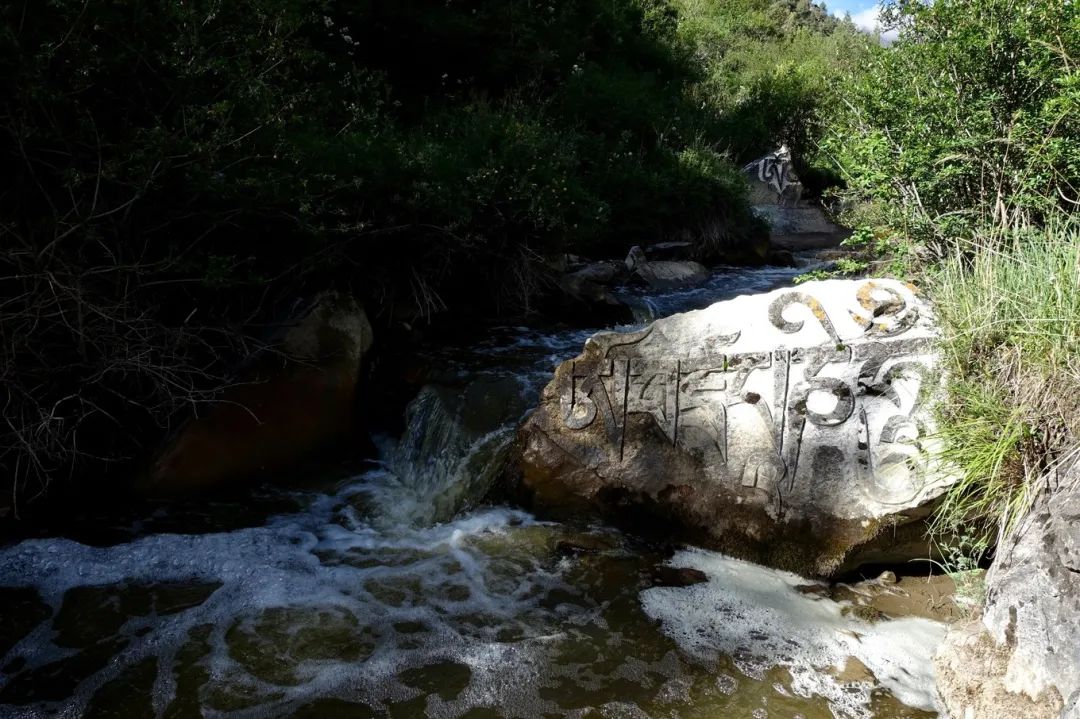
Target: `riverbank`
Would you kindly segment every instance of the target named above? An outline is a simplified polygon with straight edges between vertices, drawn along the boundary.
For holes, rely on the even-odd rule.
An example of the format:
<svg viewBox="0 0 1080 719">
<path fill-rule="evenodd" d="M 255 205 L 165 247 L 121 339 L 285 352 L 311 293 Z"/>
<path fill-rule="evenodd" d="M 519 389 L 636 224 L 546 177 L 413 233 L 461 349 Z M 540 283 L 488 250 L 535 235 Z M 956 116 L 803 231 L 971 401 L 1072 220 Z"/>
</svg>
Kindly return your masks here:
<svg viewBox="0 0 1080 719">
<path fill-rule="evenodd" d="M 1074 612 L 1080 601 L 1080 530 L 1075 520 L 1080 491 L 1077 474 L 1080 451 L 1080 234 L 1073 218 L 1058 217 L 1044 227 L 979 233 L 971 242 L 962 242 L 933 270 L 934 294 L 943 310 L 944 346 L 953 369 L 948 402 L 941 409 L 947 458 L 960 468 L 963 478 L 948 494 L 935 520 L 935 532 L 951 539 L 951 569 L 963 570 L 993 555 L 978 622 L 954 629 L 938 662 L 947 680 L 942 689 L 952 713 L 970 710 L 978 717 L 1007 713 L 1050 719 L 1075 716 L 1080 709 L 1080 623 Z"/>
</svg>

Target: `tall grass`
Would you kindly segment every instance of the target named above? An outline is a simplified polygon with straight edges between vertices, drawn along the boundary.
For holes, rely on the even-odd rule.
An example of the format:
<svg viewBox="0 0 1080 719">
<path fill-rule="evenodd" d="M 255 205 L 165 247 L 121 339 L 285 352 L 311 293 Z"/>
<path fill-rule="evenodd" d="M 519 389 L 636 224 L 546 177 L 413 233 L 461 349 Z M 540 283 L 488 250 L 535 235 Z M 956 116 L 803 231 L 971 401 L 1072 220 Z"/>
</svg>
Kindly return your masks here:
<svg viewBox="0 0 1080 719">
<path fill-rule="evenodd" d="M 1080 423 L 1080 220 L 1060 216 L 1043 227 L 983 231 L 970 240 L 956 241 L 931 271 L 930 288 L 943 326 L 945 359 L 950 373 L 948 398 L 940 410 L 939 426 L 946 458 L 957 467 L 962 477 L 945 496 L 934 527 L 941 533 L 963 526 L 975 528 L 983 549 L 1008 532 L 1025 513 L 1038 488 L 1037 483 L 1051 465 L 1075 449 Z"/>
</svg>

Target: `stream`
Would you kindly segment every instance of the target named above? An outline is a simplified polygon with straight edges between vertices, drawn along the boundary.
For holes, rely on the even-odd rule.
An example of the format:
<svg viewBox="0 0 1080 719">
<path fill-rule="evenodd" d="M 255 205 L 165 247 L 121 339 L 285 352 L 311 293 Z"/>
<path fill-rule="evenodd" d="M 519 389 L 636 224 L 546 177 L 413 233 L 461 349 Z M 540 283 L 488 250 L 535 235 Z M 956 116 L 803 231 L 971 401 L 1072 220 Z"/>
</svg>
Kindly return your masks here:
<svg viewBox="0 0 1080 719">
<path fill-rule="evenodd" d="M 432 351 L 440 376 L 410 404 L 402 437 L 379 437 L 380 460 L 367 467 L 258 487 L 235 500 L 168 505 L 140 515 L 95 518 L 93 530 L 26 539 L 0 548 L 0 717 L 294 717 L 298 718 L 457 717 L 901 718 L 938 716 L 930 658 L 945 629 L 939 622 L 912 617 L 866 622 L 816 590 L 816 582 L 698 549 L 662 546 L 605 525 L 544 520 L 490 493 L 521 417 L 533 406 L 557 363 L 576 355 L 591 331 L 497 326 L 483 342 Z M 699 289 L 663 292 L 625 291 L 642 321 L 781 286 L 808 269 L 800 268 L 720 269 Z M 657 565 L 696 568 L 709 580 L 692 586 L 659 586 L 653 579 Z"/>
</svg>

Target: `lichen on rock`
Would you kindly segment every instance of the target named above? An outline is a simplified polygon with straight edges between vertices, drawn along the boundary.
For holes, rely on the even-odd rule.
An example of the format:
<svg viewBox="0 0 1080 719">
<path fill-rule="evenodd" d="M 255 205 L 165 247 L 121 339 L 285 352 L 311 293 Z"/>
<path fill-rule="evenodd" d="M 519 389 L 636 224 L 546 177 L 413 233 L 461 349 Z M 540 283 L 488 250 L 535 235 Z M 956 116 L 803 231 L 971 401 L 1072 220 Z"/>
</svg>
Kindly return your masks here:
<svg viewBox="0 0 1080 719">
<path fill-rule="evenodd" d="M 641 509 L 700 541 L 741 557 L 806 574 L 827 575 L 836 570 L 853 549 L 871 541 L 881 529 L 917 521 L 953 478 L 927 451 L 933 423 L 927 400 L 940 384 L 931 308 L 909 286 L 890 280 L 833 280 L 720 302 L 706 309 L 665 318 L 635 333 L 602 333 L 589 338 L 580 356 L 559 366 L 538 407 L 521 429 L 523 484 L 543 506 L 595 507 L 616 517 Z"/>
</svg>

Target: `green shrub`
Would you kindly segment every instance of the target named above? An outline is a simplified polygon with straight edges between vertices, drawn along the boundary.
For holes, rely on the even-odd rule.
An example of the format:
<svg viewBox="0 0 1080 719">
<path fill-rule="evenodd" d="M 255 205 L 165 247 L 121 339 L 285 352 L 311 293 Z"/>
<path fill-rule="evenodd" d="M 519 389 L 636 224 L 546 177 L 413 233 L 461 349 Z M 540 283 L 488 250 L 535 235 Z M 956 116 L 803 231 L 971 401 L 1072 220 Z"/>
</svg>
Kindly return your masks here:
<svg viewBox="0 0 1080 719">
<path fill-rule="evenodd" d="M 1075 3 L 1063 0 L 1034 3 L 1017 0 L 940 0 L 929 4 L 915 0 L 897 0 L 887 5 L 892 21 L 902 29 L 895 46 L 873 52 L 864 70 L 848 75 L 841 103 L 821 148 L 836 163 L 854 199 L 876 201 L 885 212 L 885 221 L 917 240 L 970 236 L 979 226 L 1039 222 L 1060 210 L 1073 211 L 1080 200 L 1080 79 L 1076 71 L 1080 47 L 1080 12 Z"/>
</svg>

